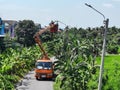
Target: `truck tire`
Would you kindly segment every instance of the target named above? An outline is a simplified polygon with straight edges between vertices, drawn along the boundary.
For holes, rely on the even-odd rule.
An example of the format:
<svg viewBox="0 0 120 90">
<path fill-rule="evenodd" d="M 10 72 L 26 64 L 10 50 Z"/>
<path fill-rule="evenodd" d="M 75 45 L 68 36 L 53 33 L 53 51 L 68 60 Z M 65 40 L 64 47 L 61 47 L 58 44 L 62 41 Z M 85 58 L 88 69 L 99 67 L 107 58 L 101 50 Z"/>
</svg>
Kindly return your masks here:
<svg viewBox="0 0 120 90">
<path fill-rule="evenodd" d="M 37 78 L 36 76 L 36 80 L 39 80 L 38 76 Z"/>
</svg>

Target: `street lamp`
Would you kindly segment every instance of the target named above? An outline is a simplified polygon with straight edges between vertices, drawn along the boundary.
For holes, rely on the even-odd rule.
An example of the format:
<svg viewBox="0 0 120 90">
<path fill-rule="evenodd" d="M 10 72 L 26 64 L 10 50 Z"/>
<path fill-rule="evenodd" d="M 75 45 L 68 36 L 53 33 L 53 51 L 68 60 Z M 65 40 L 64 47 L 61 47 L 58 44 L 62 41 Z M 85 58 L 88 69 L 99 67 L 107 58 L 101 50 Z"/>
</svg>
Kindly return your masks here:
<svg viewBox="0 0 120 90">
<path fill-rule="evenodd" d="M 101 63 L 100 68 L 99 79 L 98 90 L 101 90 L 102 84 L 102 78 L 104 66 L 104 59 L 106 47 L 106 38 L 107 34 L 108 26 L 109 19 L 106 19 L 105 21 L 105 16 L 100 12 L 94 8 L 90 5 L 89 6 L 86 2 L 85 5 L 91 8 L 97 12 L 101 15 L 102 15 L 104 19 L 103 22 L 105 26 L 104 29 L 105 29 L 104 34 L 103 43 L 102 50 Z"/>
</svg>

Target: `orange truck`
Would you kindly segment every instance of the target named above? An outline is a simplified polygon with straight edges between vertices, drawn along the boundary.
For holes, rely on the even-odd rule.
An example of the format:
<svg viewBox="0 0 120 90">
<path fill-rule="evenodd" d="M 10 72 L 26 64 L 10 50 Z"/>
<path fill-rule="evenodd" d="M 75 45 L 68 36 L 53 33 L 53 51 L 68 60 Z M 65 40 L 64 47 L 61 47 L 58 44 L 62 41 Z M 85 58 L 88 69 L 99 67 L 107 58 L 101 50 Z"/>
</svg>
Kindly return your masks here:
<svg viewBox="0 0 120 90">
<path fill-rule="evenodd" d="M 42 60 L 37 60 L 36 64 L 35 75 L 36 79 L 38 80 L 44 78 L 48 79 L 52 79 L 54 76 L 53 64 L 51 60 L 46 60 L 40 59 Z"/>
<path fill-rule="evenodd" d="M 41 34 L 49 30 L 50 31 L 52 29 L 59 29 L 57 28 L 56 28 L 56 24 L 55 24 L 52 22 L 53 23 L 43 29 L 39 30 L 39 32 L 37 32 L 34 36 L 35 42 L 37 43 L 41 50 L 43 54 L 42 58 L 36 61 L 35 68 L 35 76 L 37 80 L 45 78 L 46 79 L 52 79 L 54 76 L 54 65 L 52 61 L 51 59 L 50 61 L 50 59 L 44 49 L 43 49 L 41 41 L 39 37 Z M 53 30 L 56 31 L 58 30 Z"/>
</svg>

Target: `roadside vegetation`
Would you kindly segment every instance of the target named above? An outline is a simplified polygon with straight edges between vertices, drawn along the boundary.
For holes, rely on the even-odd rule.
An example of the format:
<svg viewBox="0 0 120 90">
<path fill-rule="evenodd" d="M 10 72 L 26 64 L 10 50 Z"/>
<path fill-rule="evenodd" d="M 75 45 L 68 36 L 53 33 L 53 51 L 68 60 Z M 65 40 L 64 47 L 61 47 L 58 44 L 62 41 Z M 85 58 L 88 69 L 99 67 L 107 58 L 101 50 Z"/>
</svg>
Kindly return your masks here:
<svg viewBox="0 0 120 90">
<path fill-rule="evenodd" d="M 120 70 L 119 72 L 120 66 L 120 55 L 108 55 L 105 57 L 104 68 L 105 68 L 104 71 L 103 86 L 104 84 L 103 89 L 104 90 L 119 90 L 120 86 L 119 87 L 120 83 L 119 80 L 120 82 L 119 74 L 120 76 Z M 98 57 L 97 60 L 98 62 L 96 63 L 100 64 L 100 57 Z"/>
<path fill-rule="evenodd" d="M 46 50 L 50 56 L 54 56 L 59 60 L 55 62 L 55 73 L 58 74 L 55 80 L 54 85 L 54 90 L 96 90 L 98 85 L 99 69 L 101 57 L 100 58 L 102 48 L 103 38 L 103 31 L 104 33 L 103 27 L 89 28 L 84 29 L 82 28 L 77 28 L 73 27 L 75 28 L 68 28 L 64 30 L 61 32 L 52 34 L 49 32 L 43 33 L 41 37 L 43 43 Z M 30 70 L 34 67 L 35 61 L 36 59 L 40 58 L 41 54 L 39 47 L 35 44 L 33 37 L 34 33 L 38 31 L 38 27 L 36 26 L 35 25 L 33 21 L 29 20 L 22 20 L 24 21 L 20 21 L 18 25 L 15 30 L 16 30 L 16 37 L 13 39 L 7 36 L 3 39 L 1 39 L 0 44 L 0 76 L 0 90 L 14 90 L 15 86 L 16 83 Z M 111 27 L 108 32 L 107 39 L 106 54 L 104 68 L 103 83 L 102 90 L 119 90 L 120 78 L 119 80 L 120 70 L 119 72 L 120 66 L 119 57 L 120 49 L 120 29 L 115 27 Z"/>
<path fill-rule="evenodd" d="M 39 58 L 40 52 L 39 53 L 39 48 L 37 47 L 24 48 L 26 47 L 22 48 L 20 48 L 14 49 L 10 48 L 5 50 L 0 56 L 0 90 L 14 90 L 15 86 L 15 82 L 16 83 L 30 70 L 34 67 L 35 59 Z"/>
</svg>

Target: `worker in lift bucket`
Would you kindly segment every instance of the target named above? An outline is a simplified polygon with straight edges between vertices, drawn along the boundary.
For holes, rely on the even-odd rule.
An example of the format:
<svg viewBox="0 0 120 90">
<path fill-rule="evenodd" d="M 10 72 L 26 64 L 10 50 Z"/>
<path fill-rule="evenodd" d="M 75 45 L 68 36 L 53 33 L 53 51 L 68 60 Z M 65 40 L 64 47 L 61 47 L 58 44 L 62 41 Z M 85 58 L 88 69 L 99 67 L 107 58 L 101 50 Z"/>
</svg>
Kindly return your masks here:
<svg viewBox="0 0 120 90">
<path fill-rule="evenodd" d="M 56 33 L 58 30 L 58 22 L 56 25 L 55 22 L 51 21 L 50 25 L 49 23 L 50 27 L 50 32 L 52 33 Z"/>
</svg>

